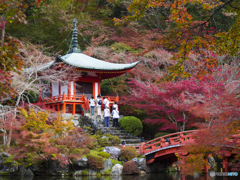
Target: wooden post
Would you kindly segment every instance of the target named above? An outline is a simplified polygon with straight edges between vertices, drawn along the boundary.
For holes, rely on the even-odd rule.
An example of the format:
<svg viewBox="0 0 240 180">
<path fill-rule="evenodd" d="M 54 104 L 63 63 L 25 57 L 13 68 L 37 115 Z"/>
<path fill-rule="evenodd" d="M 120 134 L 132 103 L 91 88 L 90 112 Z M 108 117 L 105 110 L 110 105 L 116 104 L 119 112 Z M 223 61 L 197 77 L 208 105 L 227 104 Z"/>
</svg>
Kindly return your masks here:
<svg viewBox="0 0 240 180">
<path fill-rule="evenodd" d="M 92 95 L 94 98 L 95 100 L 95 82 L 92 82 L 92 88 L 93 90 Z"/>
<path fill-rule="evenodd" d="M 212 156 L 210 155 L 212 154 L 208 155 L 208 156 L 205 160 L 207 164 L 208 165 L 204 166 L 203 174 L 204 172 L 204 174 L 208 174 L 208 170 L 210 169 L 210 165 L 208 163 L 208 157 Z"/>
<path fill-rule="evenodd" d="M 101 83 L 100 82 L 102 81 L 99 81 L 98 84 L 98 95 L 101 94 Z"/>
<path fill-rule="evenodd" d="M 73 110 L 72 115 L 75 115 L 75 103 L 73 103 L 73 105 L 72 112 Z"/>
<path fill-rule="evenodd" d="M 63 113 L 66 113 L 66 105 L 63 101 Z"/>
<path fill-rule="evenodd" d="M 63 100 L 66 100 L 66 94 L 64 92 L 63 96 Z"/>
<path fill-rule="evenodd" d="M 228 172 L 228 157 L 223 157 L 223 163 L 222 161 L 223 167 L 223 172 Z"/>
<path fill-rule="evenodd" d="M 122 147 L 123 149 L 126 145 L 126 143 L 123 139 L 122 143 Z"/>
<path fill-rule="evenodd" d="M 144 137 L 141 138 L 140 149 L 140 154 L 144 154 L 144 146 L 145 144 Z"/>
<path fill-rule="evenodd" d="M 57 104 L 57 107 L 59 113 L 60 111 L 60 104 Z"/>
<path fill-rule="evenodd" d="M 59 98 L 61 95 L 61 82 L 59 82 L 58 84 L 59 86 L 59 90 L 58 88 L 59 92 Z"/>
</svg>

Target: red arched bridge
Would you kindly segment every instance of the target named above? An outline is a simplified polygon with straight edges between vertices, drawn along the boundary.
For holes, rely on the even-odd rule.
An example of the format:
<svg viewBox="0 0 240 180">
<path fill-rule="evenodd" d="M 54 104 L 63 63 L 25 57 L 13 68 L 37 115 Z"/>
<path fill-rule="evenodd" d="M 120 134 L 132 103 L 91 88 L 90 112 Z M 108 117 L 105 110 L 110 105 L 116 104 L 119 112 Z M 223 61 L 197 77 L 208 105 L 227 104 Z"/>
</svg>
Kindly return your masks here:
<svg viewBox="0 0 240 180">
<path fill-rule="evenodd" d="M 183 152 L 182 150 L 182 146 L 191 144 L 195 143 L 195 138 L 197 135 L 198 130 L 190 130 L 192 131 L 187 131 L 179 132 L 167 135 L 157 138 L 154 139 L 145 143 L 144 140 L 141 142 L 140 146 L 136 146 L 136 147 L 138 154 L 142 154 L 146 156 L 147 165 L 153 163 L 156 159 L 156 161 L 161 160 L 166 160 L 171 162 L 169 163 L 173 163 L 176 162 L 178 158 L 177 158 L 176 154 L 180 155 L 187 155 L 187 152 Z M 222 165 L 223 163 L 223 172 L 228 172 L 228 168 L 227 163 L 228 159 L 231 155 L 231 152 L 222 149 L 221 153 L 223 160 Z M 207 172 L 210 167 L 211 166 L 207 167 L 204 167 L 204 172 L 207 173 Z M 233 139 L 234 138 L 238 137 L 240 135 L 234 135 Z M 230 139 L 229 139 L 230 142 L 234 140 Z M 240 144 L 240 140 L 238 140 L 239 142 Z M 183 163 L 185 162 L 180 162 Z"/>
</svg>

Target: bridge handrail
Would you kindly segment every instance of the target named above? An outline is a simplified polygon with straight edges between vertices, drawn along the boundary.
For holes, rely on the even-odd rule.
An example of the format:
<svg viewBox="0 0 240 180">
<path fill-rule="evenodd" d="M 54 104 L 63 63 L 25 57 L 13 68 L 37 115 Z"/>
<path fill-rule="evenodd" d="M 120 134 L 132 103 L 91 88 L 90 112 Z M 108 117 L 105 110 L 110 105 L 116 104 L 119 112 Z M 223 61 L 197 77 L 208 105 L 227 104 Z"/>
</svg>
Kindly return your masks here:
<svg viewBox="0 0 240 180">
<path fill-rule="evenodd" d="M 151 144 L 152 142 L 152 144 L 156 141 L 161 140 L 163 138 L 170 137 L 176 135 L 187 133 L 195 133 L 199 131 L 197 130 L 191 130 L 189 131 L 184 131 L 171 134 L 170 134 L 156 138 L 145 143 L 145 146 L 147 146 L 147 144 Z M 184 136 L 186 136 L 185 134 Z"/>
</svg>

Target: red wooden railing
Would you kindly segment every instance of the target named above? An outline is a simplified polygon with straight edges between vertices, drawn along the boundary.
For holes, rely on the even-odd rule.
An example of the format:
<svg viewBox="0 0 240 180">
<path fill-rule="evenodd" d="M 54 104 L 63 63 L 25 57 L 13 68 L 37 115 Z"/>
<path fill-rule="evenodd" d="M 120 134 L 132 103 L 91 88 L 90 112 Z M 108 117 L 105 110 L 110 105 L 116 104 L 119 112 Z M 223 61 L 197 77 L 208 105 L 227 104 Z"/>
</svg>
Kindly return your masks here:
<svg viewBox="0 0 240 180">
<path fill-rule="evenodd" d="M 106 97 L 109 101 L 110 102 L 116 102 L 114 101 L 118 102 L 119 101 L 119 97 L 118 96 L 114 97 L 116 96 L 104 96 L 101 98 L 105 98 Z"/>
<path fill-rule="evenodd" d="M 46 103 L 47 102 L 52 102 L 66 100 L 81 100 L 82 96 L 83 95 L 68 95 L 64 94 L 62 95 L 52 96 L 52 98 L 46 98 L 42 101 Z"/>
<path fill-rule="evenodd" d="M 194 135 L 199 131 L 197 130 L 193 130 L 191 131 L 187 131 L 179 132 L 167 135 L 157 138 L 154 139 L 145 143 L 146 142 L 142 142 L 140 146 L 135 146 L 136 150 L 137 150 L 138 154 L 145 154 L 156 150 L 162 148 L 166 147 L 170 145 L 186 144 L 190 143 L 194 143 L 195 136 Z M 168 141 L 169 139 L 169 143 Z"/>
<path fill-rule="evenodd" d="M 52 102 L 56 101 L 69 100 L 83 100 L 82 98 L 83 96 L 87 97 L 84 95 L 74 95 L 62 94 L 64 95 L 60 95 L 52 96 L 52 98 L 45 98 L 41 101 L 46 102 Z M 114 97 L 116 96 L 103 96 L 102 98 L 106 97 L 110 102 L 119 101 L 119 97 L 118 96 Z"/>
<path fill-rule="evenodd" d="M 145 143 L 146 142 L 141 142 L 140 146 L 135 146 L 136 150 L 137 150 L 138 154 L 146 154 L 168 146 L 170 145 L 172 146 L 177 145 L 181 145 L 190 144 L 195 142 L 195 138 L 197 134 L 198 130 L 190 130 L 192 131 L 187 131 L 179 132 L 167 135 L 157 138 L 156 138 Z M 240 142 L 240 132 L 239 130 L 239 134 L 233 135 L 232 137 L 228 138 L 228 142 L 231 143 L 235 142 L 235 143 L 239 144 Z"/>
<path fill-rule="evenodd" d="M 52 98 L 46 98 L 41 101 L 47 104 L 52 103 L 59 103 L 59 102 L 63 104 L 63 113 L 65 113 L 66 108 L 66 104 L 60 101 L 75 101 L 73 102 L 69 102 L 73 104 L 75 103 L 82 104 L 82 106 L 85 111 L 89 110 L 89 101 L 85 95 L 72 95 L 64 94 L 62 95 L 52 96 Z M 101 99 L 103 100 L 104 97 L 106 97 L 109 101 L 110 106 L 112 106 L 115 101 L 119 102 L 119 97 L 109 96 L 105 96 Z M 75 104 L 73 108 L 74 109 L 73 114 L 75 114 Z"/>
</svg>

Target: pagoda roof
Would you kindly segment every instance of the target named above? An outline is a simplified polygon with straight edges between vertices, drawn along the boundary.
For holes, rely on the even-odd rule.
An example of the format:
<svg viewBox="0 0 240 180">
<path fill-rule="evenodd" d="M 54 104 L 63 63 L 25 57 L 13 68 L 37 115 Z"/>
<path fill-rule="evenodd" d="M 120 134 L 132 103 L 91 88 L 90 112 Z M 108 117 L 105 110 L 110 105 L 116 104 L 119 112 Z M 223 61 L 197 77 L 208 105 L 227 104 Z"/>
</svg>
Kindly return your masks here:
<svg viewBox="0 0 240 180">
<path fill-rule="evenodd" d="M 58 62 L 62 62 L 68 65 L 78 68 L 82 70 L 89 70 L 108 71 L 116 71 L 129 70 L 135 67 L 139 62 L 139 61 L 133 63 L 127 64 L 122 64 L 112 63 L 100 60 L 86 55 L 81 53 L 71 53 L 64 56 L 60 56 L 60 55 L 57 56 L 55 61 L 52 61 L 42 65 L 35 68 L 33 67 L 24 69 L 25 72 L 30 72 L 34 71 L 34 69 L 38 71 L 42 71 L 48 68 L 50 68 L 55 65 L 54 64 Z"/>
<path fill-rule="evenodd" d="M 86 55 L 81 53 L 70 53 L 66 55 L 61 57 L 62 56 L 57 56 L 57 60 L 58 62 L 61 61 L 69 65 L 82 69 L 106 71 L 118 71 L 131 69 L 135 67 L 139 62 L 139 61 L 134 63 L 128 64 L 120 64 L 112 63 L 100 60 Z"/>
<path fill-rule="evenodd" d="M 76 26 L 77 21 L 75 18 L 73 21 L 74 23 L 72 39 L 72 49 L 70 49 L 66 55 L 62 56 L 58 55 L 55 60 L 35 68 L 28 68 L 23 71 L 27 72 L 31 72 L 35 70 L 40 71 L 53 67 L 56 63 L 61 62 L 74 67 L 82 71 L 86 70 L 87 71 L 101 71 L 102 73 L 106 72 L 107 73 L 115 73 L 119 75 L 124 73 L 129 70 L 130 70 L 136 66 L 139 62 L 139 61 L 132 63 L 126 64 L 122 64 L 112 63 L 97 59 L 86 55 L 82 53 L 80 49 L 78 49 L 77 31 Z"/>
</svg>

